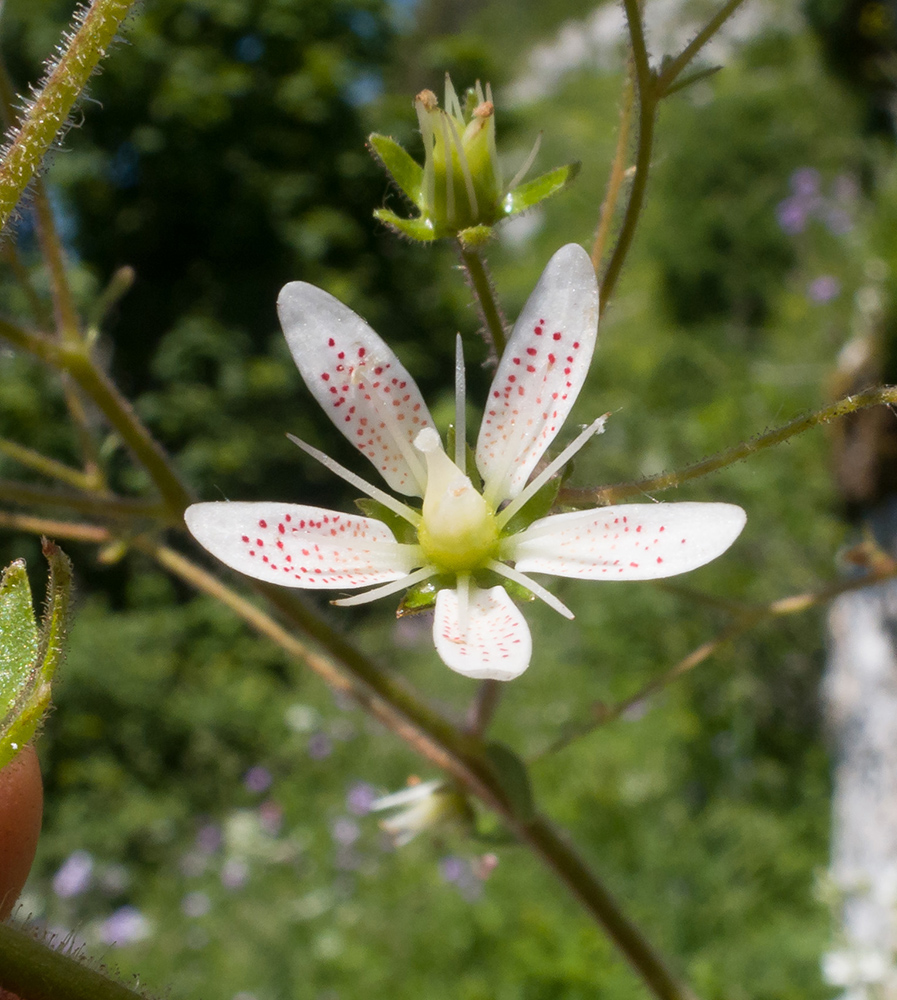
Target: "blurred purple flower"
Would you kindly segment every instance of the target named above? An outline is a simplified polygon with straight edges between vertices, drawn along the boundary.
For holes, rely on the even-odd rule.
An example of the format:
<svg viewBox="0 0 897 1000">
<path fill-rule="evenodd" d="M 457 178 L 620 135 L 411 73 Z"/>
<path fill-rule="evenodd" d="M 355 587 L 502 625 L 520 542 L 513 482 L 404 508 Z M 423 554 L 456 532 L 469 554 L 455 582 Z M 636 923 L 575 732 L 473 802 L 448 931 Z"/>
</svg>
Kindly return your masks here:
<svg viewBox="0 0 897 1000">
<path fill-rule="evenodd" d="M 465 859 L 454 856 L 447 856 L 441 860 L 439 864 L 440 872 L 444 880 L 455 887 L 468 902 L 473 902 L 482 895 L 482 880 L 478 877 L 470 863 Z"/>
<path fill-rule="evenodd" d="M 808 287 L 807 292 L 807 296 L 811 302 L 818 304 L 824 304 L 830 302 L 840 294 L 841 286 L 837 278 L 831 275 L 823 275 L 813 280 Z"/>
<path fill-rule="evenodd" d="M 223 865 L 220 878 L 222 883 L 226 888 L 233 889 L 238 889 L 243 887 L 247 882 L 249 875 L 249 868 L 247 862 L 241 858 L 230 858 Z"/>
<path fill-rule="evenodd" d="M 859 186 L 856 178 L 850 174 L 841 174 L 836 177 L 832 186 L 832 192 L 833 196 L 837 201 L 846 202 L 853 202 L 859 197 Z"/>
<path fill-rule="evenodd" d="M 439 864 L 440 874 L 445 881 L 451 883 L 455 883 L 462 879 L 469 869 L 465 861 L 459 857 L 453 856 L 448 856 L 440 860 Z"/>
<path fill-rule="evenodd" d="M 283 810 L 281 806 L 273 800 L 267 800 L 259 806 L 258 811 L 259 824 L 264 831 L 272 836 L 276 836 L 279 832 L 281 828 L 283 820 Z"/>
<path fill-rule="evenodd" d="M 805 167 L 797 169 L 793 172 L 790 179 L 790 183 L 792 190 L 796 195 L 804 197 L 812 197 L 818 193 L 820 185 L 820 172 L 814 168 Z"/>
<path fill-rule="evenodd" d="M 216 824 L 208 823 L 202 826 L 198 831 L 196 837 L 196 845 L 199 850 L 206 854 L 213 854 L 220 848 L 222 840 L 221 828 Z"/>
<path fill-rule="evenodd" d="M 100 937 L 105 944 L 113 946 L 125 946 L 143 940 L 151 934 L 151 925 L 147 918 L 134 906 L 127 905 L 119 908 L 104 921 L 100 929 Z"/>
<path fill-rule="evenodd" d="M 317 732 L 310 737 L 308 745 L 308 752 L 310 757 L 314 760 L 322 760 L 328 757 L 332 751 L 332 744 L 330 739 L 324 732 Z"/>
<path fill-rule="evenodd" d="M 366 815 L 370 810 L 371 806 L 377 797 L 377 794 L 373 786 L 366 782 L 356 782 L 349 790 L 346 797 L 346 803 L 348 811 L 359 816 Z"/>
<path fill-rule="evenodd" d="M 199 891 L 188 893 L 183 899 L 181 905 L 182 912 L 187 916 L 193 918 L 197 918 L 206 915 L 211 908 L 211 901 L 209 897 L 206 893 Z"/>
<path fill-rule="evenodd" d="M 357 840 L 360 835 L 360 830 L 357 823 L 354 820 L 347 817 L 340 817 L 332 824 L 331 831 L 332 838 L 339 844 L 345 846 L 350 846 Z"/>
<path fill-rule="evenodd" d="M 272 776 L 268 769 L 262 766 L 253 766 L 244 776 L 243 781 L 244 785 L 249 792 L 260 793 L 266 791 L 272 783 Z"/>
<path fill-rule="evenodd" d="M 85 850 L 76 850 L 65 861 L 53 877 L 52 884 L 53 890 L 59 898 L 71 898 L 84 892 L 90 885 L 94 864 L 93 856 Z"/>
<path fill-rule="evenodd" d="M 776 211 L 779 226 L 787 235 L 797 235 L 805 229 L 808 219 L 808 208 L 804 201 L 796 197 L 789 197 L 778 204 Z"/>
</svg>

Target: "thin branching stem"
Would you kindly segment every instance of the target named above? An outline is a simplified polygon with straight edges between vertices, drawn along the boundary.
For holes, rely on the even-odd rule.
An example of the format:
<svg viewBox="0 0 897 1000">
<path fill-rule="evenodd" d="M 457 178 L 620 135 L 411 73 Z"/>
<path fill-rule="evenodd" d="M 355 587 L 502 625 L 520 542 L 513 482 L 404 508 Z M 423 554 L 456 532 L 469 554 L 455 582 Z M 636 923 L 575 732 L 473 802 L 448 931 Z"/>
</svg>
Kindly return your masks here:
<svg viewBox="0 0 897 1000">
<path fill-rule="evenodd" d="M 602 487 L 563 488 L 558 494 L 558 503 L 572 507 L 588 507 L 612 504 L 633 496 L 645 496 L 671 488 L 720 470 L 774 445 L 780 444 L 810 429 L 871 406 L 897 404 L 897 386 L 882 386 L 846 397 L 813 413 L 796 418 L 788 423 L 728 449 L 714 456 L 677 471 L 650 476 L 637 481 Z"/>
<path fill-rule="evenodd" d="M 35 450 L 4 438 L 0 438 L 0 453 L 26 467 L 79 490 L 89 490 L 93 488 L 93 483 L 90 477 L 81 471 L 40 453 Z"/>
<path fill-rule="evenodd" d="M 659 97 L 664 97 L 669 91 L 671 86 L 708 41 L 718 32 L 727 19 L 731 17 L 745 0 L 728 0 L 709 21 L 679 55 L 665 65 L 659 75 L 657 80 Z"/>
<path fill-rule="evenodd" d="M 180 522 L 180 515 L 175 521 L 164 504 L 157 500 L 149 500 L 86 492 L 76 492 L 37 484 L 5 479 L 0 479 L 0 501 L 28 507 L 53 507 L 106 520 L 145 521 L 161 522 L 166 525 Z"/>
<path fill-rule="evenodd" d="M 95 544 L 104 544 L 113 540 L 113 536 L 109 529 L 99 525 L 59 520 L 9 512 L 0 510 L 0 527 L 13 531 L 19 531 L 55 539 L 63 539 Z"/>
</svg>

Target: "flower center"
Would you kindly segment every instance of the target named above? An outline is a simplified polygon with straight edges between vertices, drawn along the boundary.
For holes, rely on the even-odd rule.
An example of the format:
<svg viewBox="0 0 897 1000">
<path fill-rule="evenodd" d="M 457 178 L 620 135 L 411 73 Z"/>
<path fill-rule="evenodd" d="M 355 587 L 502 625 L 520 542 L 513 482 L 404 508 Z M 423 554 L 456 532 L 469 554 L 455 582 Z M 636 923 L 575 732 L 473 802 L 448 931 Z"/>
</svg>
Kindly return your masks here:
<svg viewBox="0 0 897 1000">
<path fill-rule="evenodd" d="M 414 441 L 415 447 L 424 454 L 427 462 L 427 482 L 422 511 L 422 522 L 418 530 L 418 541 L 428 561 L 443 571 L 452 572 L 472 571 L 484 566 L 497 555 L 499 535 L 494 512 L 473 486 L 470 480 L 443 451 L 437 432 L 431 428 L 423 428 Z"/>
</svg>

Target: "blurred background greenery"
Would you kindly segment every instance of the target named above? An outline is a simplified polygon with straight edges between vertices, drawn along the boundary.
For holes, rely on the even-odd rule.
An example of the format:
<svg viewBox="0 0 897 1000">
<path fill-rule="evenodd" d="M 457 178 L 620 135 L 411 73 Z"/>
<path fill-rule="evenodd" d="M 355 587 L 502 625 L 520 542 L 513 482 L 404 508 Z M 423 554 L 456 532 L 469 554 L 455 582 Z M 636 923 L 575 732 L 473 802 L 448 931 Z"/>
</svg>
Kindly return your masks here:
<svg viewBox="0 0 897 1000">
<path fill-rule="evenodd" d="M 550 253 L 565 241 L 590 243 L 616 138 L 624 66 L 622 16 L 615 4 L 526 0 L 155 0 L 132 18 L 46 175 L 86 314 L 116 267 L 133 266 L 137 281 L 103 327 L 110 368 L 202 499 L 273 498 L 347 506 L 353 495 L 285 440 L 290 430 L 358 468 L 347 447 L 315 410 L 290 360 L 273 312 L 278 287 L 298 277 L 322 285 L 360 312 L 400 353 L 438 412 L 449 414 L 453 333 L 465 334 L 474 401 L 487 384 L 475 313 L 451 247 L 423 248 L 398 241 L 372 222 L 373 207 L 402 206 L 363 148 L 375 128 L 418 152 L 411 98 L 420 88 L 490 80 L 497 94 L 499 144 L 511 177 L 542 129 L 541 169 L 580 158 L 584 170 L 571 191 L 506 228 L 489 252 L 499 294 L 513 318 Z M 44 836 L 23 906 L 56 934 L 72 933 L 105 961 L 176 998 L 343 1000 L 368 996 L 527 1000 L 643 997 L 643 988 L 560 888 L 522 850 L 454 836 L 422 837 L 395 853 L 366 811 L 373 794 L 401 787 L 420 765 L 398 740 L 343 704 L 208 599 L 194 596 L 135 554 L 119 561 L 70 542 L 79 588 L 77 618 L 53 713 L 39 746 L 48 790 Z M 738 27 L 714 54 L 726 68 L 664 104 L 646 214 L 619 290 L 603 321 L 593 372 L 575 413 L 583 420 L 611 410 L 607 433 L 577 461 L 577 482 L 610 482 L 683 465 L 827 401 L 841 348 L 858 332 L 858 301 L 875 293 L 887 315 L 897 262 L 892 90 L 881 57 L 894 38 L 890 7 L 856 0 L 815 0 L 806 7 L 748 0 Z M 667 691 L 535 766 L 536 791 L 549 813 L 565 824 L 630 913 L 705 998 L 804 1000 L 832 995 L 819 970 L 832 922 L 826 898 L 830 768 L 817 693 L 824 648 L 821 612 L 758 629 Z M 529 606 L 537 651 L 530 670 L 506 690 L 494 732 L 526 756 L 540 752 L 565 723 L 626 697 L 723 627 L 722 613 L 684 590 L 766 601 L 834 579 L 839 548 L 855 539 L 832 479 L 829 441 L 819 431 L 666 497 L 733 501 L 748 509 L 748 528 L 732 553 L 674 587 L 559 585 L 577 620 L 563 626 L 546 607 Z M 460 719 L 473 687 L 438 663 L 421 621 L 394 622 L 390 602 L 328 615 Z M 58 390 L 32 361 L 1 352 L 0 433 L 69 460 L 77 453 Z M 2 49 L 19 88 L 36 79 L 72 8 L 71 2 L 5 0 Z M 646 3 L 654 57 L 674 48 L 712 3 Z M 1 561 L 26 556 L 38 589 L 42 570 L 36 539 L 4 535 Z M 110 440 L 119 490 L 142 488 Z M 20 249 L 38 260 L 28 211 L 16 223 Z M 5 309 L 25 313 L 20 289 L 3 275 Z M 0 458 L 0 473 L 25 480 L 29 474 Z"/>
</svg>

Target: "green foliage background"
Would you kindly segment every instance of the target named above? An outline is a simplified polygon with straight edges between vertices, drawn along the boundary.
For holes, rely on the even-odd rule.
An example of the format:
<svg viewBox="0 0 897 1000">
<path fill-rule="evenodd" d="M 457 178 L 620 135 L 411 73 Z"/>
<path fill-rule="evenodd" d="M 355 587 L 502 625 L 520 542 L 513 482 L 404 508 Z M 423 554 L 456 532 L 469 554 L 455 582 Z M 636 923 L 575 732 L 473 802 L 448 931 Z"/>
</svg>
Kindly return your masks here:
<svg viewBox="0 0 897 1000">
<path fill-rule="evenodd" d="M 395 790 L 420 766 L 405 747 L 237 624 L 225 610 L 180 588 L 135 555 L 113 563 L 71 543 L 81 597 L 54 713 L 39 746 L 49 795 L 44 834 L 23 907 L 53 929 L 70 928 L 96 949 L 103 921 L 121 906 L 135 906 L 148 921 L 148 936 L 103 958 L 176 998 L 343 1000 L 368 996 L 527 1000 L 643 997 L 642 986 L 559 888 L 519 848 L 443 835 L 391 852 L 371 817 L 350 817 L 345 796 L 359 782 Z M 501 88 L 523 72 L 527 51 L 589 8 L 584 2 L 387 5 L 379 0 L 155 1 L 136 14 L 47 174 L 87 314 L 116 266 L 133 265 L 137 282 L 103 329 L 110 367 L 202 498 L 278 498 L 345 506 L 352 496 L 284 439 L 289 430 L 358 465 L 310 403 L 275 324 L 276 290 L 297 277 L 322 285 L 358 311 L 397 348 L 439 413 L 450 405 L 452 335 L 465 333 L 474 401 L 486 386 L 474 312 L 450 248 L 418 249 L 375 228 L 371 209 L 398 201 L 363 150 L 374 127 L 416 148 L 411 96 L 450 70 L 462 87 L 479 75 Z M 813 26 L 764 27 L 710 80 L 670 100 L 662 112 L 648 209 L 620 288 L 602 326 L 593 373 L 573 421 L 612 411 L 607 432 L 577 462 L 577 482 L 616 481 L 692 461 L 823 402 L 835 357 L 851 331 L 853 293 L 868 280 L 870 259 L 897 265 L 886 225 L 897 205 L 889 139 L 872 127 L 870 87 L 839 76 L 817 16 Z M 823 655 L 823 616 L 817 612 L 762 629 L 721 652 L 670 690 L 535 766 L 536 792 L 548 812 L 566 825 L 629 912 L 707 1000 L 809 1000 L 829 996 L 818 967 L 830 935 L 823 874 L 827 860 L 829 767 L 817 693 Z M 851 537 L 832 490 L 825 436 L 818 432 L 664 498 L 736 501 L 750 514 L 745 534 L 730 555 L 673 586 L 560 584 L 556 590 L 578 615 L 570 625 L 540 605 L 527 609 L 537 648 L 531 670 L 506 690 L 494 734 L 527 756 L 541 751 L 564 724 L 629 695 L 713 634 L 725 621 L 713 602 L 694 601 L 684 588 L 746 601 L 770 600 L 834 578 L 837 549 Z M 542 128 L 541 167 L 582 158 L 581 180 L 539 215 L 528 238 L 502 240 L 489 250 L 498 290 L 513 317 L 552 250 L 571 239 L 589 245 L 613 151 L 622 77 L 620 67 L 570 72 L 555 93 L 498 114 L 510 177 Z M 420 622 L 394 623 L 388 602 L 331 618 L 460 719 L 472 685 L 440 666 Z M 0 433 L 70 459 L 76 446 L 49 378 L 29 362 L 1 353 Z M 824 191 L 841 175 L 856 180 L 850 232 L 832 235 L 818 219 L 794 236 L 782 231 L 776 214 L 799 168 L 817 169 Z M 72 5 L 6 0 L 2 46 L 17 82 L 34 80 Z M 69 900 L 54 894 L 51 877 L 76 849 L 95 859 L 91 887 Z M 500 861 L 488 880 L 458 887 L 440 874 L 447 855 L 474 861 L 493 849 Z M 35 540 L 3 537 L 3 564 L 20 555 L 39 566 Z M 836 277 L 841 293 L 815 303 L 806 290 L 820 274 Z M 272 772 L 270 789 L 252 793 L 242 779 L 256 765 Z M 19 244 L 36 260 L 27 211 L 21 214 Z M 223 845 L 205 853 L 196 846 L 213 829 L 224 829 Z M 2 289 L 9 311 L 25 308 L 8 275 Z M 247 874 L 239 889 L 222 883 L 235 864 Z M 141 487 L 120 461 L 118 488 Z M 29 478 L 5 459 L 2 474 Z"/>
</svg>

